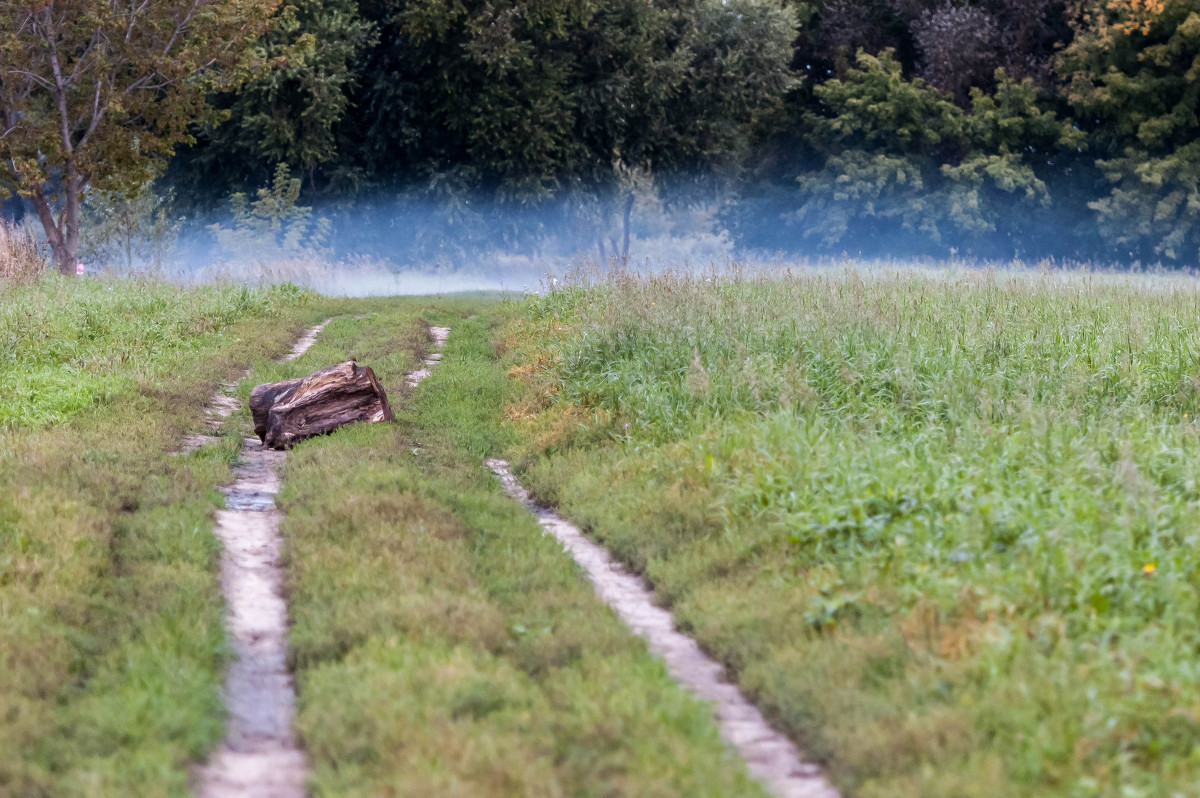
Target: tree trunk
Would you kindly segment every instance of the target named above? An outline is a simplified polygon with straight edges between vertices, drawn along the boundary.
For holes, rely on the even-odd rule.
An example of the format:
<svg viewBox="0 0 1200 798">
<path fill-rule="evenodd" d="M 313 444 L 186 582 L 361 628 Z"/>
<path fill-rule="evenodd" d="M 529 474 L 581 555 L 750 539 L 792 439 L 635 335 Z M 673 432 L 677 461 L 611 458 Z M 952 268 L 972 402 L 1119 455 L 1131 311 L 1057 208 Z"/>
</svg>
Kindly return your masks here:
<svg viewBox="0 0 1200 798">
<path fill-rule="evenodd" d="M 63 264 L 69 259 L 65 249 L 65 243 L 60 229 L 47 199 L 42 191 L 38 188 L 31 198 L 31 202 L 42 225 L 48 245 L 61 273 L 66 274 Z M 70 272 L 74 274 L 74 268 Z"/>
<path fill-rule="evenodd" d="M 67 276 L 75 276 L 78 252 L 80 201 L 80 188 L 77 180 L 67 179 L 67 196 L 65 206 L 57 219 L 44 192 L 39 187 L 34 193 L 31 200 L 43 228 L 48 244 L 55 259 L 60 273 Z"/>
<path fill-rule="evenodd" d="M 249 401 L 255 432 L 267 447 L 278 449 L 288 448 L 306 438 L 327 433 L 341 426 L 359 421 L 374 422 L 395 420 L 385 392 L 371 368 L 360 366 L 353 360 L 313 372 L 308 377 L 258 385 L 252 391 Z"/>
<path fill-rule="evenodd" d="M 64 211 L 63 229 L 65 261 L 60 262 L 60 272 L 72 274 L 76 274 L 76 269 L 80 228 L 82 183 L 79 177 L 75 160 L 71 159 L 67 161 L 66 176 L 66 201 Z"/>
<path fill-rule="evenodd" d="M 249 398 L 248 404 L 251 411 L 255 436 L 265 443 L 269 412 L 276 402 L 285 401 L 305 378 L 297 378 L 283 381 L 258 385 L 252 391 Z"/>
<path fill-rule="evenodd" d="M 629 254 L 631 231 L 631 218 L 635 200 L 635 196 L 631 193 L 626 197 L 623 215 L 623 243 L 621 255 L 623 261 L 627 261 Z"/>
</svg>

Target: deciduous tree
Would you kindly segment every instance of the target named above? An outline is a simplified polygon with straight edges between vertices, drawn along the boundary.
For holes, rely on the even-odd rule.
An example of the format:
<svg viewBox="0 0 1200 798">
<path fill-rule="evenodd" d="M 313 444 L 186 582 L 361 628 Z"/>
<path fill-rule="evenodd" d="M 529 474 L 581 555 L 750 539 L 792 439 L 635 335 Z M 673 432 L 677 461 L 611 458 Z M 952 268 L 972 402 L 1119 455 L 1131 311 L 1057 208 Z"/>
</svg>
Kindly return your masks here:
<svg viewBox="0 0 1200 798">
<path fill-rule="evenodd" d="M 0 189 L 27 197 L 36 211 L 61 272 L 73 273 L 78 251 L 83 191 L 90 185 L 102 190 L 134 190 L 154 174 L 179 142 L 188 139 L 188 126 L 209 112 L 205 96 L 216 88 L 230 88 L 241 80 L 274 7 L 274 0 L 192 0 L 180 4 L 145 0 L 24 0 L 0 5 Z"/>
<path fill-rule="evenodd" d="M 1200 262 L 1200 8 L 1193 0 L 1106 0 L 1089 5 L 1076 38 L 1060 57 L 1059 69 L 1066 82 L 1065 95 L 1085 124 L 1108 185 L 1108 194 L 1089 203 L 1100 218 L 1099 230 L 1121 253 Z"/>
</svg>

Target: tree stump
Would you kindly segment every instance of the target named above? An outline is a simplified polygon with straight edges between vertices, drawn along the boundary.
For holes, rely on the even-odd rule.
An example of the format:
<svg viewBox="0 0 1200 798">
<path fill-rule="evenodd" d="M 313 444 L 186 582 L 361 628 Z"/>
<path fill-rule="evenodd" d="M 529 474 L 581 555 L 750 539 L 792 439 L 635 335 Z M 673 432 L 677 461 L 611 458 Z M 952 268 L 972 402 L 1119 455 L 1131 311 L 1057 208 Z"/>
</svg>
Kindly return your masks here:
<svg viewBox="0 0 1200 798">
<path fill-rule="evenodd" d="M 327 433 L 341 426 L 360 421 L 373 422 L 394 420 L 385 391 L 371 368 L 359 365 L 352 360 L 316 371 L 307 377 L 257 385 L 248 399 L 256 434 L 268 448 L 285 449 L 306 438 Z"/>
</svg>

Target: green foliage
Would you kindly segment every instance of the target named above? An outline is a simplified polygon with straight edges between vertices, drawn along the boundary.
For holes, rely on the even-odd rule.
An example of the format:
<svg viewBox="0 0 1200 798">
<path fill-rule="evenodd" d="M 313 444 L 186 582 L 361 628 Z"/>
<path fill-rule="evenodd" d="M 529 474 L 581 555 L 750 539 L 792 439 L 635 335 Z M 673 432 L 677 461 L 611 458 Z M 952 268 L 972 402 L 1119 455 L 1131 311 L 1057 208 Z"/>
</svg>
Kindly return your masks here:
<svg viewBox="0 0 1200 798">
<path fill-rule="evenodd" d="M 231 199 L 232 227 L 217 222 L 209 227 L 228 256 L 250 260 L 268 260 L 290 257 L 305 253 L 319 253 L 324 247 L 329 234 L 329 222 L 323 218 L 313 220 L 312 207 L 297 205 L 302 181 L 292 177 L 286 163 L 277 166 L 273 183 L 268 187 L 260 188 L 254 201 L 249 203 L 245 194 L 235 193 Z"/>
<path fill-rule="evenodd" d="M 375 43 L 375 24 L 363 18 L 357 3 L 350 0 L 288 0 L 280 5 L 271 29 L 258 44 L 258 54 L 266 68 L 228 99 L 231 122 L 212 131 L 207 157 L 212 160 L 211 169 L 225 173 L 235 164 L 242 168 L 242 175 L 220 181 L 224 185 L 239 185 L 241 180 L 261 175 L 264 164 L 284 164 L 303 171 L 316 191 L 317 168 L 328 164 L 328 179 L 336 182 L 353 178 L 339 161 L 338 127 L 346 118 L 360 74 L 358 64 L 365 51 Z"/>
<path fill-rule="evenodd" d="M 618 182 L 609 166 L 618 160 L 630 167 L 652 167 L 661 170 L 692 165 L 723 157 L 745 143 L 746 128 L 788 88 L 792 19 L 776 3 L 747 0 L 726 4 L 710 0 L 660 5 L 630 0 L 605 0 L 585 3 L 516 2 L 503 9 L 484 3 L 459 5 L 449 14 L 441 3 L 410 3 L 397 15 L 397 46 L 417 45 L 412 54 L 424 58 L 409 69 L 433 76 L 432 95 L 458 97 L 456 102 L 429 105 L 439 130 L 452 134 L 437 146 L 451 158 L 465 157 L 479 179 L 518 199 L 539 198 L 554 189 Z"/>
<path fill-rule="evenodd" d="M 1059 59 L 1059 69 L 1065 80 L 1065 94 L 1081 118 L 1089 120 L 1099 159 L 1097 164 L 1110 186 L 1108 194 L 1089 203 L 1099 216 L 1101 232 L 1115 243 L 1137 252 L 1195 263 L 1200 253 L 1200 149 L 1195 142 L 1200 130 L 1196 109 L 1200 99 L 1200 14 L 1193 3 L 1178 0 L 1156 3 L 1132 2 L 1091 6 L 1081 31 Z"/>
<path fill-rule="evenodd" d="M 189 156 L 191 175 L 236 185 L 266 158 L 305 168 L 311 189 L 330 184 L 354 190 L 359 176 L 378 184 L 418 184 L 431 198 L 463 201 L 478 193 L 514 205 L 538 202 L 552 196 L 580 194 L 582 201 L 609 201 L 621 192 L 617 165 L 661 173 L 734 162 L 748 147 L 761 117 L 776 107 L 796 78 L 789 71 L 795 22 L 791 12 L 773 0 L 691 0 L 660 5 L 637 0 L 470 2 L 351 3 L 330 0 L 283 5 L 275 29 L 261 44 L 271 70 L 227 99 L 233 123 L 206 135 L 202 150 Z M 229 156 L 248 167 L 231 176 L 226 170 Z"/>
<path fill-rule="evenodd" d="M 876 57 L 860 51 L 855 67 L 814 89 L 826 112 L 807 116 L 815 150 L 825 154 L 823 170 L 799 178 L 805 200 L 797 215 L 810 235 L 819 235 L 826 246 L 840 245 L 851 231 L 874 228 L 874 236 L 893 236 L 902 231 L 940 240 L 946 221 L 960 233 L 992 232 L 1015 206 L 1045 207 L 1051 203 L 1047 186 L 1033 166 L 1045 153 L 1083 143 L 1070 122 L 1038 107 L 1036 90 L 1031 81 L 1015 82 L 998 69 L 993 95 L 973 88 L 971 109 L 963 109 L 921 79 L 907 80 L 892 52 L 885 51 Z"/>
<path fill-rule="evenodd" d="M 962 233 L 994 232 L 1006 217 L 1016 212 L 1041 213 L 1053 206 L 1053 200 L 1047 182 L 1056 176 L 1053 159 L 1061 153 L 1085 146 L 1085 136 L 1068 120 L 1039 105 L 1037 90 L 1031 80 L 1014 81 L 1003 70 L 997 69 L 993 93 L 988 94 L 977 88 L 971 90 L 971 109 L 963 118 L 962 153 L 957 164 L 943 163 L 940 170 L 948 183 L 947 217 Z"/>
<path fill-rule="evenodd" d="M 827 81 L 813 90 L 829 109 L 827 116 L 811 114 L 807 118 L 817 148 L 827 153 L 823 171 L 799 178 L 805 202 L 797 212 L 810 235 L 820 235 L 827 246 L 837 245 L 863 219 L 898 222 L 900 227 L 937 238 L 940 215 L 936 186 L 941 156 L 952 152 L 962 134 L 963 112 L 938 92 L 919 80 L 905 81 L 899 63 L 886 51 L 877 57 L 860 51 L 856 67 L 848 69 L 844 77 Z M 893 235 L 895 226 L 883 230 Z"/>
<path fill-rule="evenodd" d="M 1024 255 L 1200 262 L 1200 160 L 1195 59 L 1200 22 L 1191 0 L 973 0 L 957 2 L 746 0 L 585 0 L 460 0 L 290 0 L 257 48 L 266 68 L 250 84 L 215 101 L 233 117 L 226 127 L 201 129 L 199 146 L 178 162 L 174 179 L 189 199 L 269 180 L 265 165 L 283 162 L 304 174 L 307 192 L 350 200 L 383 188 L 437 208 L 407 239 L 426 252 L 517 245 L 536 250 L 558 228 L 571 246 L 621 255 L 645 182 L 662 201 L 677 207 L 724 188 L 744 191 L 724 216 L 744 244 L 763 249 L 802 247 L 875 254 L 959 252 L 985 258 Z M 528 223 L 505 213 L 528 210 Z"/>
<path fill-rule="evenodd" d="M 0 4 L 0 130 L 5 156 L 0 163 L 0 191 L 22 195 L 32 202 L 62 272 L 73 274 L 79 241 L 81 204 L 86 187 L 131 192 L 143 185 L 187 137 L 190 124 L 211 117 L 206 92 L 237 85 L 250 58 L 250 50 L 274 7 L 272 0 L 199 0 L 190 6 L 156 3 L 108 2 L 104 0 L 59 0 L 50 2 L 21 2 Z"/>
</svg>

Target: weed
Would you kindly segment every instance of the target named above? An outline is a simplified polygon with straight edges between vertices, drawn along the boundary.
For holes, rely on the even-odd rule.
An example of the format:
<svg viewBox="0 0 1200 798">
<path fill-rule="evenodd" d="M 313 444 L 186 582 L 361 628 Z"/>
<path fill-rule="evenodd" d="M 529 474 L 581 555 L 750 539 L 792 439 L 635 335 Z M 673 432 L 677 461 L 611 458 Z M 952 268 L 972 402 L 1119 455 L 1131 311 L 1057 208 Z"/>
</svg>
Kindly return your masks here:
<svg viewBox="0 0 1200 798">
<path fill-rule="evenodd" d="M 29 227 L 18 227 L 0 219 L 0 290 L 6 286 L 21 285 L 32 282 L 44 273 L 48 266 L 48 253 Z"/>
</svg>

